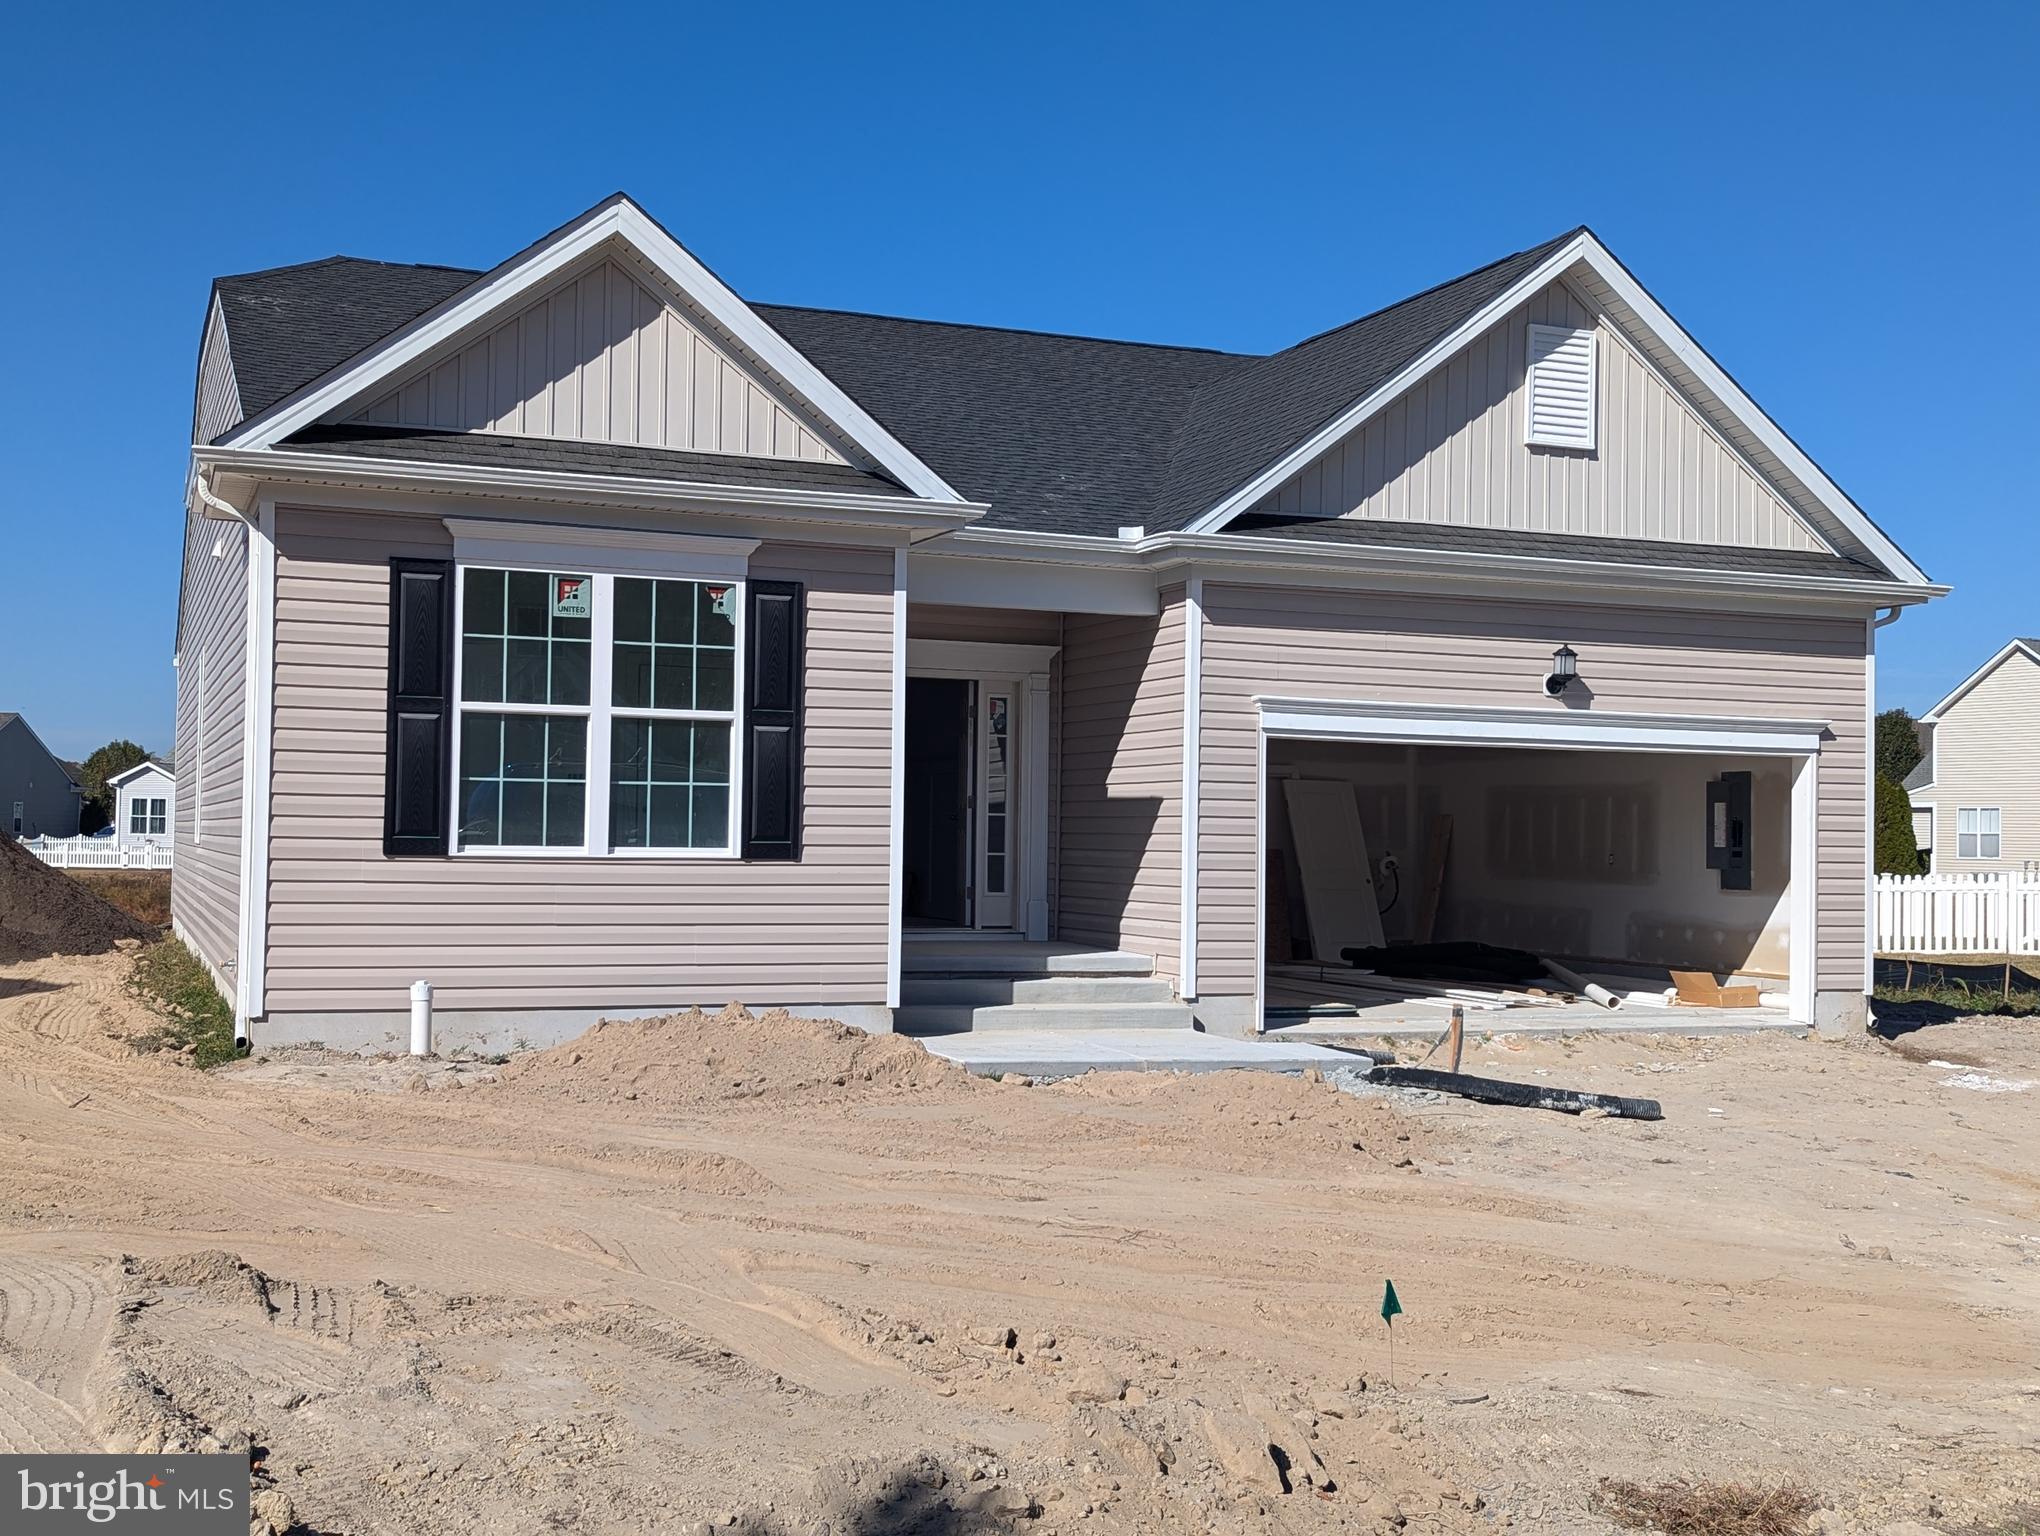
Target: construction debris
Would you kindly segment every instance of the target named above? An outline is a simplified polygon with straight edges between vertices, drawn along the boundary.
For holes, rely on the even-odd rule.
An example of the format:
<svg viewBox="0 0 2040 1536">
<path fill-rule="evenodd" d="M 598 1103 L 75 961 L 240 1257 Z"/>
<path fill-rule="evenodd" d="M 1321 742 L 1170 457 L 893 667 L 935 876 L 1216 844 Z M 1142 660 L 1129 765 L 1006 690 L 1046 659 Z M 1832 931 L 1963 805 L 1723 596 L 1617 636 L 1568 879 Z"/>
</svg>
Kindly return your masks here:
<svg viewBox="0 0 2040 1536">
<path fill-rule="evenodd" d="M 1676 988 L 1676 999 L 1681 1005 L 1718 1008 L 1754 1008 L 1760 1005 L 1761 989 L 1754 985 L 1723 986 L 1712 974 L 1673 969 L 1670 974 Z"/>
<path fill-rule="evenodd" d="M 1477 1102 L 1512 1107 L 1532 1107 L 1573 1114 L 1595 1109 L 1610 1117 L 1655 1120 L 1664 1118 L 1659 1101 L 1559 1088 L 1414 1067 L 1378 1066 L 1364 1073 L 1365 1080 L 1383 1086 L 1421 1089 L 1452 1094 Z"/>
</svg>

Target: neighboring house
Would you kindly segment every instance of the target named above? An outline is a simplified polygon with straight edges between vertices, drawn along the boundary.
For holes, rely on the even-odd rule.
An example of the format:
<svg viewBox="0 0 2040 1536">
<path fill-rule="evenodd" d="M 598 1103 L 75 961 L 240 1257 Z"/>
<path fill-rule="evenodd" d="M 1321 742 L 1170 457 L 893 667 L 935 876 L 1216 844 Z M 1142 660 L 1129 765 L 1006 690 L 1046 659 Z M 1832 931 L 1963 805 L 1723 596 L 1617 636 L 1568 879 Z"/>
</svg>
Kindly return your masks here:
<svg viewBox="0 0 2040 1536">
<path fill-rule="evenodd" d="M 2014 638 L 1922 717 L 1924 757 L 1903 782 L 1912 802 L 1916 840 L 1935 874 L 2040 868 L 2040 759 L 2034 755 L 2040 740 L 2040 638 Z"/>
<path fill-rule="evenodd" d="M 151 845 L 169 848 L 173 841 L 172 822 L 175 782 L 174 774 L 167 764 L 152 758 L 107 779 L 108 787 L 117 791 L 113 828 L 121 846 Z"/>
<path fill-rule="evenodd" d="M 199 357 L 179 633 L 176 921 L 258 1039 L 378 1045 L 402 1028 L 414 980 L 433 983 L 443 1039 L 556 1039 L 600 1017 L 738 1000 L 884 1028 L 980 1022 L 1000 995 L 1014 1017 L 1081 1019 L 1092 1004 L 1233 1033 L 1259 1028 L 1300 927 L 1286 779 L 1349 780 L 1394 931 L 1538 944 L 1548 953 L 1772 974 L 1800 1019 L 1838 1027 L 1864 1019 L 1873 619 L 1941 593 L 1583 228 L 1266 357 L 746 303 L 632 202 L 615 196 L 486 272 L 336 258 L 216 282 Z M 1100 971 L 1084 1005 L 1026 982 L 1040 970 Z M 1415 921 L 1428 848 L 1443 876 Z"/>
<path fill-rule="evenodd" d="M 0 711 L 0 812 L 9 835 L 19 838 L 77 836 L 81 825 L 82 791 L 61 763 L 45 746 L 21 714 Z"/>
</svg>

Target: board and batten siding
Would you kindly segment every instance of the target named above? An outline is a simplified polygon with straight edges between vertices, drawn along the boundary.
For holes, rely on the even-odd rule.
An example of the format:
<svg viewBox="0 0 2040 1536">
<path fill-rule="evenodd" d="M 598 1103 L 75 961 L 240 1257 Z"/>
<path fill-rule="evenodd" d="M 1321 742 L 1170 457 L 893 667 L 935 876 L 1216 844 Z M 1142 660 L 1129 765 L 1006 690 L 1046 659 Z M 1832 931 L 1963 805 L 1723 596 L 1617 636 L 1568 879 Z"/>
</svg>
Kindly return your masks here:
<svg viewBox="0 0 2040 1536">
<path fill-rule="evenodd" d="M 750 575 L 807 584 L 803 856 L 794 863 L 634 858 L 386 857 L 381 853 L 390 556 L 449 557 L 451 540 L 437 519 L 284 507 L 278 510 L 278 602 L 267 1009 L 276 1015 L 401 1012 L 412 980 L 432 980 L 440 1010 L 643 1009 L 742 1002 L 749 1006 L 884 1005 L 887 964 L 893 551 L 768 541 L 751 556 Z"/>
<path fill-rule="evenodd" d="M 1071 942 L 1151 955 L 1159 977 L 1180 976 L 1184 642 L 1187 605 L 1182 585 L 1162 589 L 1157 616 L 1110 617 L 1070 614 L 1063 620 L 1061 828 L 1058 937 Z"/>
<path fill-rule="evenodd" d="M 450 356 L 413 374 L 358 413 L 360 422 L 844 463 L 847 458 L 782 390 L 612 259 L 569 279 Z"/>
<path fill-rule="evenodd" d="M 241 403 L 230 347 L 223 308 L 216 297 L 211 307 L 202 342 L 194 405 L 193 442 L 208 443 L 242 419 Z"/>
<path fill-rule="evenodd" d="M 248 530 L 244 525 L 187 513 L 175 722 L 174 863 L 172 914 L 177 931 L 218 977 L 235 977 L 240 936 L 243 773 L 246 703 Z"/>
<path fill-rule="evenodd" d="M 1779 495 L 1615 329 L 1595 319 L 1568 287 L 1555 281 L 1257 504 L 1254 512 L 1359 518 L 1796 550 L 1825 549 Z M 1526 352 L 1531 323 L 1595 328 L 1598 382 L 1596 448 L 1584 451 L 1529 447 L 1525 442 Z"/>
<path fill-rule="evenodd" d="M 1934 806 L 1931 839 L 1934 871 L 1942 873 L 2018 870 L 2040 859 L 2040 702 L 2040 662 L 2016 650 L 1943 713 L 1933 732 L 1934 784 L 1916 793 L 1918 801 Z M 2000 858 L 1961 858 L 1957 819 L 1962 807 L 2000 808 Z"/>
<path fill-rule="evenodd" d="M 1206 584 L 1200 748 L 1199 983 L 1203 996 L 1248 995 L 1255 989 L 1257 733 L 1256 695 L 1477 706 L 1563 705 L 1544 696 L 1540 684 L 1556 645 L 1572 644 L 1595 710 L 1678 715 L 1737 715 L 1827 722 L 1818 771 L 1816 986 L 1820 989 L 1862 993 L 1867 902 L 1865 718 L 1867 671 L 1864 621 L 1452 597 Z"/>
</svg>

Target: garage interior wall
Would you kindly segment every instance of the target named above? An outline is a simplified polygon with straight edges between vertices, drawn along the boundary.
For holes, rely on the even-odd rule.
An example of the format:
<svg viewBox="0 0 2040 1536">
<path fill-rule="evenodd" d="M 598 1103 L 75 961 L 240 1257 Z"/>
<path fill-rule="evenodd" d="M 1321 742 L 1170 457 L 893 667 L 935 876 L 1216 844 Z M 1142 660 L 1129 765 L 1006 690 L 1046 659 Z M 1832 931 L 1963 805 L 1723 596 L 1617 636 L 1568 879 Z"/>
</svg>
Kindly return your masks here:
<svg viewBox="0 0 2040 1536">
<path fill-rule="evenodd" d="M 1371 859 L 1394 855 L 1400 871 L 1378 881 L 1389 942 L 1409 941 L 1421 898 L 1429 827 L 1439 814 L 1453 818 L 1435 938 L 1477 940 L 1556 957 L 1784 978 L 1788 973 L 1791 764 L 1782 759 L 1661 753 L 1392 746 L 1270 741 L 1267 846 L 1282 861 L 1292 927 L 1300 944 L 1308 942 L 1302 888 L 1279 780 L 1284 776 L 1352 782 Z M 1752 774 L 1752 889 L 1727 891 L 1706 863 L 1706 787 L 1720 773 L 1739 770 Z"/>
</svg>

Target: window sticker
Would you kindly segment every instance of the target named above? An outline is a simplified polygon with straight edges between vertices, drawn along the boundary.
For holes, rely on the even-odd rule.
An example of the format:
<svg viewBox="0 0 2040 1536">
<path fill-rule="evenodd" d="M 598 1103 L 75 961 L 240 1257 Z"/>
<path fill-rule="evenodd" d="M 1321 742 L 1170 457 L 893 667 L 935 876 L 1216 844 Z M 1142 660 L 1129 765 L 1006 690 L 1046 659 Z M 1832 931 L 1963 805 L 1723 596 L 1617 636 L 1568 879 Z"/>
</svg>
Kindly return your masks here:
<svg viewBox="0 0 2040 1536">
<path fill-rule="evenodd" d="M 554 592 L 551 615 L 556 618 L 584 619 L 592 616 L 592 579 L 585 576 L 555 576 L 554 581 Z"/>
</svg>

